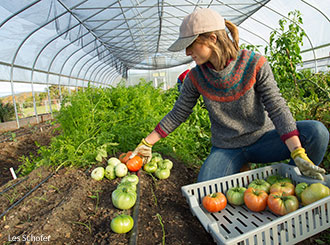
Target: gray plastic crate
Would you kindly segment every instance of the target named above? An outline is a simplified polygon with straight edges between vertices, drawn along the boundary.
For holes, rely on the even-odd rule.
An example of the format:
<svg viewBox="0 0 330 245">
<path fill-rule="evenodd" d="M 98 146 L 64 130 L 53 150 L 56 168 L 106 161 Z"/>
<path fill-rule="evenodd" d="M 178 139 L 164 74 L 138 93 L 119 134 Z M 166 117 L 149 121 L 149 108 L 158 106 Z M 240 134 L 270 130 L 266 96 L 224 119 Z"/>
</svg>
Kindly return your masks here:
<svg viewBox="0 0 330 245">
<path fill-rule="evenodd" d="M 256 169 L 212 180 L 193 184 L 182 187 L 182 192 L 190 206 L 192 212 L 199 220 L 205 229 L 214 239 L 217 244 L 245 244 L 249 245 L 262 244 L 294 244 L 320 232 L 326 229 L 330 228 L 330 196 L 313 203 L 304 207 L 301 206 L 298 210 L 283 216 L 279 216 L 272 213 L 267 207 L 265 211 L 259 212 L 251 212 L 245 205 L 241 206 L 236 206 L 227 204 L 226 208 L 219 212 L 215 213 L 210 213 L 203 208 L 202 201 L 203 197 L 214 192 L 221 192 L 225 194 L 228 189 L 235 186 L 242 186 L 247 187 L 249 183 L 255 179 L 264 179 L 271 175 L 278 174 L 292 179 L 295 184 L 302 182 L 310 183 L 321 182 L 310 178 L 303 177 L 298 168 L 284 163 L 280 163 L 274 165 Z M 326 181 L 322 183 L 330 187 L 330 176 L 326 175 Z"/>
</svg>

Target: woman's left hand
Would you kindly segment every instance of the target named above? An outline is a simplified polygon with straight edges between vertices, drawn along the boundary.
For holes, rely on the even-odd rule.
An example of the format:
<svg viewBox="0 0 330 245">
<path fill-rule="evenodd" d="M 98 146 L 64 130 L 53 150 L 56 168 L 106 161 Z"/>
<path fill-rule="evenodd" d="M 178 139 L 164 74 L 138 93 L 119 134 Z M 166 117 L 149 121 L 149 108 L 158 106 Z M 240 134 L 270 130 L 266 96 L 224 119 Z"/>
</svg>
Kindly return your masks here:
<svg viewBox="0 0 330 245">
<path fill-rule="evenodd" d="M 324 181 L 324 176 L 322 176 L 326 173 L 325 169 L 321 168 L 317 166 L 310 160 L 305 152 L 305 148 L 299 147 L 291 153 L 291 156 L 297 166 L 303 175 L 316 179 L 318 179 Z"/>
</svg>

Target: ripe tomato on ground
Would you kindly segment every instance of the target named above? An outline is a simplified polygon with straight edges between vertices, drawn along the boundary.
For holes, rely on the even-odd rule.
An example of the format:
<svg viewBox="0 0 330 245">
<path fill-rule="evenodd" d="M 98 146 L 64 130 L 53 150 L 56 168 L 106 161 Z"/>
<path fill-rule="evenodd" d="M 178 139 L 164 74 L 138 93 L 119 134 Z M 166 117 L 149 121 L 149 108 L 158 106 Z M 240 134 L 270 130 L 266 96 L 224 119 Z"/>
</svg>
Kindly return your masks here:
<svg viewBox="0 0 330 245">
<path fill-rule="evenodd" d="M 224 194 L 220 192 L 216 192 L 203 197 L 202 202 L 203 205 L 205 209 L 209 212 L 216 212 L 220 211 L 225 208 L 227 204 L 227 200 L 225 195 Z"/>
<path fill-rule="evenodd" d="M 284 192 L 289 195 L 294 195 L 295 193 L 295 187 L 292 183 L 286 182 L 275 182 L 270 188 L 270 193 L 277 192 Z"/>
<path fill-rule="evenodd" d="M 244 202 L 245 204 L 251 211 L 258 212 L 265 210 L 267 206 L 267 200 L 268 196 L 267 192 L 266 192 L 262 190 L 249 187 L 244 193 Z"/>
<path fill-rule="evenodd" d="M 120 154 L 119 159 L 121 162 L 126 164 L 126 163 L 129 159 L 130 155 L 131 157 L 132 151 L 128 151 L 128 152 Z"/>
<path fill-rule="evenodd" d="M 142 168 L 143 164 L 143 161 L 141 157 L 137 155 L 127 161 L 126 164 L 127 167 L 129 171 L 135 172 Z"/>
<path fill-rule="evenodd" d="M 278 215 L 284 215 L 294 211 L 298 209 L 299 207 L 299 202 L 296 196 L 292 195 L 288 195 L 287 193 L 283 192 L 274 192 L 270 194 L 269 194 L 267 201 L 268 208 L 274 213 Z"/>
</svg>

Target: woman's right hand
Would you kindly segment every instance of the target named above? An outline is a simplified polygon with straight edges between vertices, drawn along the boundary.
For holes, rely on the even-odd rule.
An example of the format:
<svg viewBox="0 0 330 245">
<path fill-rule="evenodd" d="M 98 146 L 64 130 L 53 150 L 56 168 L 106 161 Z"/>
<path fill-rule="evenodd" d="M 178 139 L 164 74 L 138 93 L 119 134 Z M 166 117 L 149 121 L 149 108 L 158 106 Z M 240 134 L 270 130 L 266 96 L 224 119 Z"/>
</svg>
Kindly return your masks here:
<svg viewBox="0 0 330 245">
<path fill-rule="evenodd" d="M 130 159 L 137 155 L 141 156 L 141 157 L 143 160 L 143 164 L 145 164 L 149 163 L 152 157 L 152 147 L 153 145 L 149 143 L 144 139 L 142 139 L 138 146 L 135 149 L 132 154 L 131 153 Z"/>
</svg>

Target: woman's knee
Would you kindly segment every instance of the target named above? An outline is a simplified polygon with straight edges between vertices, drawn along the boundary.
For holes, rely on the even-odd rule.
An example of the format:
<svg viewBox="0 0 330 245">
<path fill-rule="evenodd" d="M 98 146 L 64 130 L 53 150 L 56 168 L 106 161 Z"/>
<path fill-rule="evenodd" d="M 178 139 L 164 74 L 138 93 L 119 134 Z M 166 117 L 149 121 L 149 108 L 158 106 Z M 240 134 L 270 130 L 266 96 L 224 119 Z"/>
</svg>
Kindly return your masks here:
<svg viewBox="0 0 330 245">
<path fill-rule="evenodd" d="M 313 120 L 313 131 L 312 135 L 313 135 L 318 139 L 319 143 L 321 143 L 328 144 L 329 140 L 329 131 L 322 122 Z"/>
<path fill-rule="evenodd" d="M 314 120 L 310 120 L 306 121 L 301 121 L 301 123 L 298 122 L 298 128 L 302 136 L 306 138 L 310 138 L 310 141 L 314 141 L 314 143 L 327 145 L 329 141 L 329 131 L 322 122 Z M 299 125 L 302 125 L 301 129 L 300 130 Z"/>
</svg>

